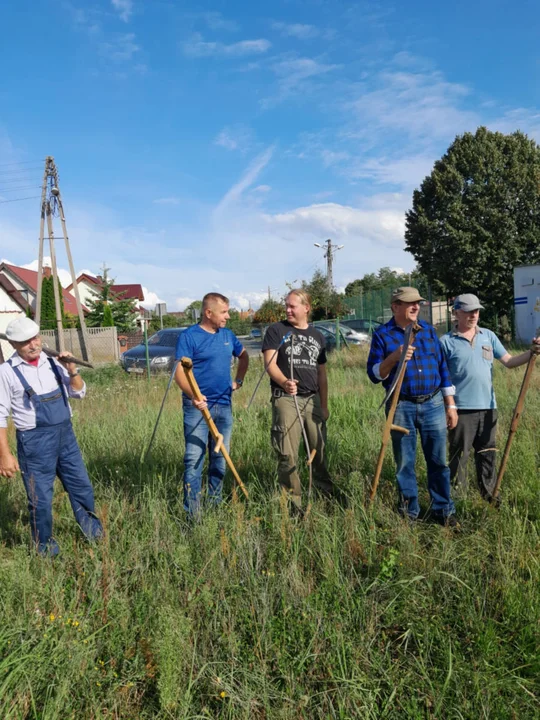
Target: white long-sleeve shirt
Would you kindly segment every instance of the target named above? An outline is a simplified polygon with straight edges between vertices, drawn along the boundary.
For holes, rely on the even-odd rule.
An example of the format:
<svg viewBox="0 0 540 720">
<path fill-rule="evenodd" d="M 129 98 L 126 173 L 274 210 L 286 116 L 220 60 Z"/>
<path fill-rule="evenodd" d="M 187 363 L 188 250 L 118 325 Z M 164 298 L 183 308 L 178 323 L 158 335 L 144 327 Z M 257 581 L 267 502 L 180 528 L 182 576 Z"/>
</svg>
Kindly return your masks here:
<svg viewBox="0 0 540 720">
<path fill-rule="evenodd" d="M 19 379 L 9 363 L 6 362 L 0 365 L 0 428 L 6 428 L 10 412 L 15 426 L 18 430 L 29 430 L 36 428 L 36 414 L 34 406 L 29 400 Z M 41 352 L 37 367 L 25 362 L 16 352 L 11 358 L 13 365 L 17 367 L 32 389 L 39 395 L 51 392 L 58 388 L 58 382 L 50 365 L 48 356 Z M 69 397 L 82 399 L 86 393 L 86 384 L 79 392 L 71 387 L 69 374 L 65 368 L 53 359 Z"/>
</svg>

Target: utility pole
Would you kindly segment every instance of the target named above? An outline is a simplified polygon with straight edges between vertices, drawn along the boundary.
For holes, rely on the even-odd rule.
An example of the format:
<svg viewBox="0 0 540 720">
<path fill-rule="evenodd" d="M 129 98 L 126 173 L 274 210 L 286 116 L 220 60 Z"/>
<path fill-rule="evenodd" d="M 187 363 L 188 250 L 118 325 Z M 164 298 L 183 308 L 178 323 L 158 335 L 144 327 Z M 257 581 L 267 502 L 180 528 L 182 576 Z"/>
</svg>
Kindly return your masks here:
<svg viewBox="0 0 540 720">
<path fill-rule="evenodd" d="M 324 244 L 314 243 L 315 247 L 321 248 L 325 250 L 324 256 L 326 260 L 326 269 L 327 267 L 326 275 L 327 283 L 329 291 L 332 292 L 334 288 L 333 281 L 333 257 L 337 251 L 342 249 L 344 245 L 333 245 L 331 239 L 328 239 Z"/>
<path fill-rule="evenodd" d="M 60 219 L 73 286 L 74 293 L 81 330 L 81 352 L 85 360 L 89 362 L 92 360 L 86 325 L 81 301 L 68 237 L 64 210 L 59 187 L 59 175 L 53 157 L 49 156 L 45 159 L 45 167 L 42 186 L 41 207 L 41 216 L 38 259 L 38 270 L 35 321 L 39 326 L 41 315 L 42 286 L 44 243 L 45 238 L 49 241 L 54 288 L 56 318 L 60 351 L 64 351 L 64 344 L 60 298 L 54 238 L 53 217 L 57 215 Z M 48 237 L 45 237 L 45 221 L 47 225 Z"/>
</svg>

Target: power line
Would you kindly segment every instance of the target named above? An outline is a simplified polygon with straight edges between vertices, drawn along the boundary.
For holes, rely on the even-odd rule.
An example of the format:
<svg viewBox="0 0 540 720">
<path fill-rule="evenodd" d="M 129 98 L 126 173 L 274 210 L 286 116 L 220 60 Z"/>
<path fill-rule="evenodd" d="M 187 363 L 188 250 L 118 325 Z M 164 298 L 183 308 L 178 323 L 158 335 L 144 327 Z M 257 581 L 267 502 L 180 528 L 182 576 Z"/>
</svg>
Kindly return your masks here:
<svg viewBox="0 0 540 720">
<path fill-rule="evenodd" d="M 39 162 L 42 162 L 42 160 L 33 160 L 29 161 L 19 161 L 11 163 L 6 163 L 0 164 L 0 167 L 6 167 L 16 165 L 35 164 Z"/>
<path fill-rule="evenodd" d="M 15 202 L 32 199 L 36 199 L 40 197 L 39 195 L 37 196 L 33 196 L 8 200 L 4 200 L 0 201 L 0 204 L 3 204 Z"/>
<path fill-rule="evenodd" d="M 15 170 L 3 171 L 0 172 L 0 175 L 4 176 L 7 175 L 13 176 L 14 175 L 18 175 L 25 174 L 32 170 L 39 169 L 40 169 L 40 165 L 36 165 L 28 168 L 20 168 Z"/>
<path fill-rule="evenodd" d="M 40 188 L 40 185 L 28 185 L 24 186 L 19 186 L 10 188 L 3 187 L 5 188 L 0 188 L 0 193 L 5 192 L 11 192 L 23 190 Z"/>
</svg>

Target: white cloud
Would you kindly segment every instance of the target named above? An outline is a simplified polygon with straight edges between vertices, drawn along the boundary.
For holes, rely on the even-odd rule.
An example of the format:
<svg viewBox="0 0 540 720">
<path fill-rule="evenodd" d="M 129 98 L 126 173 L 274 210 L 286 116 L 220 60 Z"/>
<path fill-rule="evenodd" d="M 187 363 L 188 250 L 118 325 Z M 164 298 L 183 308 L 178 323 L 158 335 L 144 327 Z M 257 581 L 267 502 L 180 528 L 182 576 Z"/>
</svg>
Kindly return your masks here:
<svg viewBox="0 0 540 720">
<path fill-rule="evenodd" d="M 245 293 L 234 291 L 232 291 L 226 295 L 230 301 L 230 307 L 245 311 L 249 309 L 258 309 L 262 303 L 268 297 L 267 293 L 261 292 L 249 292 Z"/>
<path fill-rule="evenodd" d="M 403 72 L 385 72 L 377 76 L 377 88 L 361 93 L 359 97 L 351 103 L 350 108 L 356 115 L 359 132 L 364 136 L 372 132 L 374 128 L 401 132 L 416 139 L 423 138 L 445 138 L 467 130 L 475 129 L 479 122 L 479 116 L 474 112 L 458 107 L 470 93 L 469 88 L 461 84 L 447 82 L 439 72 L 419 73 Z"/>
<path fill-rule="evenodd" d="M 253 143 L 252 131 L 244 125 L 239 124 L 231 127 L 226 127 L 221 130 L 214 140 L 214 144 L 216 145 L 232 151 L 237 150 L 241 152 L 246 152 Z"/>
<path fill-rule="evenodd" d="M 112 40 L 101 43 L 100 47 L 102 55 L 115 62 L 126 62 L 132 60 L 135 54 L 141 50 L 140 46 L 136 43 L 136 35 L 133 33 L 127 33 L 114 36 Z"/>
<path fill-rule="evenodd" d="M 290 95 L 304 89 L 307 81 L 324 75 L 339 68 L 341 65 L 333 64 L 326 64 L 310 58 L 301 57 L 281 60 L 272 65 L 272 69 L 277 78 L 278 84 L 278 94 L 265 99 L 260 104 L 267 109 L 280 102 Z"/>
<path fill-rule="evenodd" d="M 67 270 L 58 267 L 57 270 L 58 278 L 61 284 L 64 288 L 68 286 L 72 283 L 71 273 Z M 27 264 L 21 265 L 19 266 L 37 272 L 38 268 L 38 259 L 37 259 Z M 43 256 L 43 267 L 52 267 L 52 261 L 51 257 Z"/>
<path fill-rule="evenodd" d="M 243 192 L 255 182 L 257 178 L 270 161 L 274 151 L 274 146 L 270 146 L 255 158 L 246 170 L 238 182 L 229 189 L 216 208 L 216 214 L 220 214 L 229 206 L 237 202 L 241 197 Z"/>
<path fill-rule="evenodd" d="M 253 188 L 252 192 L 257 193 L 267 193 L 271 191 L 271 186 L 267 185 L 260 185 Z"/>
<path fill-rule="evenodd" d="M 225 44 L 221 42 L 205 42 L 200 34 L 196 33 L 191 40 L 183 44 L 184 53 L 190 57 L 209 57 L 213 56 L 240 57 L 255 54 L 261 54 L 267 52 L 272 45 L 267 39 L 246 40 L 231 44 Z"/>
<path fill-rule="evenodd" d="M 377 198 L 366 201 L 363 207 L 344 206 L 337 203 L 321 203 L 299 208 L 283 213 L 262 215 L 269 227 L 286 237 L 293 238 L 300 233 L 320 238 L 330 236 L 334 240 L 342 242 L 350 237 L 356 242 L 360 241 L 378 244 L 391 248 L 401 248 L 404 242 L 404 212 L 393 200 L 393 195 L 384 202 Z"/>
<path fill-rule="evenodd" d="M 143 293 L 144 299 L 140 304 L 147 309 L 151 310 L 155 309 L 156 304 L 164 302 L 160 298 L 158 294 L 149 290 L 144 286 L 142 286 Z"/>
<path fill-rule="evenodd" d="M 234 32 L 239 30 L 239 26 L 237 22 L 224 18 L 221 12 L 213 11 L 209 11 L 200 14 L 200 16 L 211 30 L 220 30 Z"/>
<path fill-rule="evenodd" d="M 289 24 L 282 22 L 272 22 L 272 28 L 280 32 L 284 37 L 294 37 L 300 39 L 311 39 L 317 37 L 320 33 L 319 29 L 312 25 L 308 24 L 301 24 L 297 23 Z"/>
<path fill-rule="evenodd" d="M 175 298 L 174 303 L 174 309 L 178 311 L 184 311 L 187 306 L 188 306 L 198 298 L 188 296 L 186 297 L 179 297 Z"/>
<path fill-rule="evenodd" d="M 133 0 L 111 0 L 114 9 L 118 12 L 120 19 L 124 22 L 128 23 L 133 12 Z"/>
<path fill-rule="evenodd" d="M 346 161 L 350 159 L 350 153 L 345 151 L 334 151 L 327 149 L 322 149 L 320 154 L 323 162 L 324 166 L 327 167 Z"/>
<path fill-rule="evenodd" d="M 154 205 L 155 204 L 162 205 L 179 205 L 181 201 L 180 198 L 174 197 L 163 197 L 165 198 L 160 198 L 153 200 Z"/>
</svg>

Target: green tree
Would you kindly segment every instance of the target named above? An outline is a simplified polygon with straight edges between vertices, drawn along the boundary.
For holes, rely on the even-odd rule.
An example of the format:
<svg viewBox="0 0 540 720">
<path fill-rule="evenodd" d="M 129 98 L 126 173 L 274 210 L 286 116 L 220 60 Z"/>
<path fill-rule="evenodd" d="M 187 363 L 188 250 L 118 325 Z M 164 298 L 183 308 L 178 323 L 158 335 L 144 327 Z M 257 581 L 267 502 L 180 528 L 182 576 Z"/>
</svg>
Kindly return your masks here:
<svg viewBox="0 0 540 720">
<path fill-rule="evenodd" d="M 413 195 L 412 209 L 406 215 L 406 247 L 413 255 L 421 272 L 431 280 L 439 280 L 451 296 L 468 290 L 477 293 L 486 307 L 488 319 L 496 316 L 511 315 L 513 306 L 513 268 L 518 265 L 540 263 L 540 147 L 520 131 L 507 135 L 491 132 L 481 126 L 476 132 L 459 135 Z"/>
<path fill-rule="evenodd" d="M 285 307 L 283 301 L 279 301 L 271 298 L 264 301 L 256 312 L 253 318 L 253 323 L 258 324 L 266 324 L 280 321 L 285 319 L 286 317 Z"/>
<path fill-rule="evenodd" d="M 183 326 L 187 323 L 182 319 L 174 315 L 166 314 L 162 318 L 163 324 L 163 328 L 174 328 Z M 161 329 L 161 322 L 159 317 L 157 313 L 153 313 L 151 319 L 149 323 L 149 331 L 156 332 Z"/>
<path fill-rule="evenodd" d="M 110 304 L 103 301 L 103 316 L 102 327 L 114 327 L 114 320 Z"/>
<path fill-rule="evenodd" d="M 347 309 L 344 304 L 342 295 L 338 294 L 335 290 L 329 288 L 326 277 L 321 271 L 316 270 L 310 282 L 302 281 L 302 288 L 311 296 L 312 310 L 311 316 L 313 320 L 318 320 L 338 317 L 347 313 Z"/>
<path fill-rule="evenodd" d="M 202 300 L 195 300 L 186 307 L 184 311 L 186 317 L 193 323 L 197 322 L 195 310 L 199 311 L 198 312 L 198 319 L 201 320 L 202 306 Z"/>
<path fill-rule="evenodd" d="M 137 299 L 124 299 L 125 292 L 121 293 L 115 293 L 112 289 L 114 284 L 114 280 L 108 277 L 108 269 L 106 268 L 98 289 L 94 294 L 94 298 L 88 300 L 86 304 L 90 311 L 86 318 L 86 322 L 89 327 L 107 327 L 109 322 L 108 314 L 105 318 L 105 308 L 109 306 L 113 321 L 112 325 L 116 326 L 119 332 L 125 333 L 130 332 L 136 329 L 136 309 Z"/>
<path fill-rule="evenodd" d="M 42 282 L 41 310 L 40 327 L 43 330 L 53 330 L 57 328 L 57 323 L 54 293 L 54 280 L 52 275 L 49 277 L 43 277 Z M 61 318 L 64 325 L 65 316 L 62 289 L 62 287 L 59 280 L 58 285 L 60 300 Z"/>
</svg>

